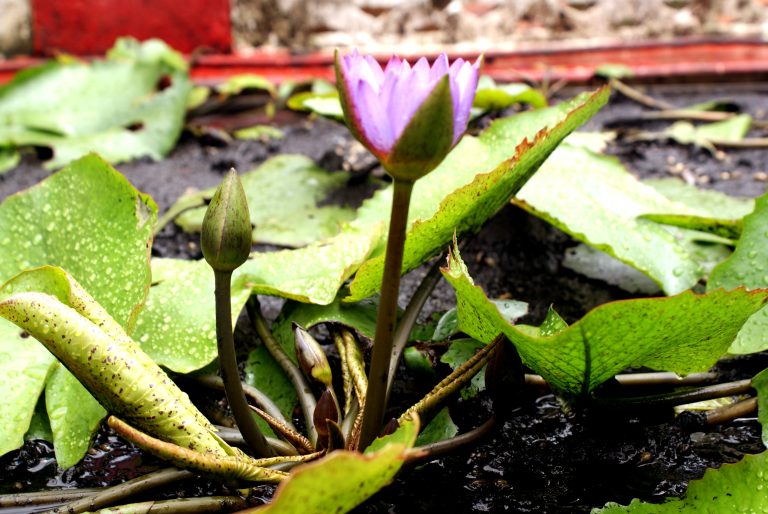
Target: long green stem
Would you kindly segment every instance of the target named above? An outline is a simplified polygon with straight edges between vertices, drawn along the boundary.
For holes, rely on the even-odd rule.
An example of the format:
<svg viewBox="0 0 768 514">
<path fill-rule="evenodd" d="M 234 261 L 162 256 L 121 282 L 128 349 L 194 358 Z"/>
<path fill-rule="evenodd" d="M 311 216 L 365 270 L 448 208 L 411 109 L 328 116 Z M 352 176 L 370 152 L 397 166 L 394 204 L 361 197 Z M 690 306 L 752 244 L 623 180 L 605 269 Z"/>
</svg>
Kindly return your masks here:
<svg viewBox="0 0 768 514">
<path fill-rule="evenodd" d="M 393 335 L 395 328 L 398 298 L 410 199 L 414 183 L 395 179 L 391 214 L 380 300 L 378 311 L 375 337 L 364 410 L 359 448 L 363 450 L 377 437 L 381 429 L 384 416 L 390 362 L 392 357 Z"/>
<path fill-rule="evenodd" d="M 231 272 L 214 271 L 215 284 L 216 325 L 219 361 L 227 399 L 238 427 L 242 433 L 249 447 L 260 457 L 270 457 L 276 454 L 257 425 L 244 394 L 235 352 L 231 311 Z"/>
</svg>

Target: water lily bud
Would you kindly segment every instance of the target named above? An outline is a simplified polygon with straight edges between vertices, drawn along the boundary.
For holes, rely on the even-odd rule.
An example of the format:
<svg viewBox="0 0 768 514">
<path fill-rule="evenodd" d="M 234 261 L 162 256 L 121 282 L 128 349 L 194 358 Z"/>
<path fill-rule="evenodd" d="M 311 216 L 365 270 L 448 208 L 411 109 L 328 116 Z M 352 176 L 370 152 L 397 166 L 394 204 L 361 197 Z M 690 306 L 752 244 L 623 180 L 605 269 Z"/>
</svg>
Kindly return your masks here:
<svg viewBox="0 0 768 514">
<path fill-rule="evenodd" d="M 311 334 L 296 323 L 293 324 L 296 354 L 301 368 L 305 375 L 316 380 L 329 388 L 332 387 L 332 373 L 330 365 L 325 354 L 320 345 Z"/>
<path fill-rule="evenodd" d="M 384 69 L 370 56 L 362 56 L 357 51 L 341 57 L 336 53 L 335 64 L 337 85 L 344 114 L 351 131 L 378 159 L 393 178 L 406 181 L 414 181 L 437 167 L 466 130 L 477 84 L 480 58 L 473 64 L 458 58 L 450 66 L 446 54 L 441 54 L 431 67 L 425 58 L 420 58 L 414 66 L 396 56 L 392 57 Z"/>
<path fill-rule="evenodd" d="M 334 424 L 338 425 L 340 418 L 340 408 L 335 394 L 331 388 L 326 388 L 318 400 L 316 407 L 313 413 L 313 423 L 318 434 L 318 445 L 323 448 L 328 448 L 336 437 Z"/>
<path fill-rule="evenodd" d="M 227 174 L 212 198 L 205 215 L 202 226 L 201 245 L 202 252 L 207 262 L 214 270 L 223 272 L 232 271 L 244 263 L 248 258 L 251 248 L 252 231 L 248 206 L 244 190 L 236 171 L 232 168 Z"/>
</svg>

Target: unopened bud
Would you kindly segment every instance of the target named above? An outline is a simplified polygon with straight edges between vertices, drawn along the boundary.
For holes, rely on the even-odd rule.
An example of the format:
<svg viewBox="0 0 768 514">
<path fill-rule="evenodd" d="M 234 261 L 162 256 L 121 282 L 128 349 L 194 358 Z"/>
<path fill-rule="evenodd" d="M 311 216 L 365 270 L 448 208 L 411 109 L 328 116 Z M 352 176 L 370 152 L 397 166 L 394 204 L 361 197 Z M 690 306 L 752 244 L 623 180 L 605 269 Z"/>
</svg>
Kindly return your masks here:
<svg viewBox="0 0 768 514">
<path fill-rule="evenodd" d="M 329 388 L 332 387 L 332 374 L 330 365 L 325 354 L 320 345 L 311 334 L 296 323 L 293 324 L 296 354 L 302 371 L 308 376 Z"/>
<path fill-rule="evenodd" d="M 204 257 L 210 266 L 216 271 L 228 272 L 232 271 L 241 265 L 247 260 L 251 248 L 252 232 L 246 196 L 236 171 L 232 168 L 227 174 L 212 198 L 205 215 L 202 226 L 201 247 Z"/>
<path fill-rule="evenodd" d="M 333 424 L 337 424 L 340 420 L 340 408 L 336 396 L 331 388 L 327 388 L 322 394 L 318 400 L 313 415 L 313 423 L 318 434 L 318 444 L 324 448 L 328 448 L 335 437 Z"/>
</svg>

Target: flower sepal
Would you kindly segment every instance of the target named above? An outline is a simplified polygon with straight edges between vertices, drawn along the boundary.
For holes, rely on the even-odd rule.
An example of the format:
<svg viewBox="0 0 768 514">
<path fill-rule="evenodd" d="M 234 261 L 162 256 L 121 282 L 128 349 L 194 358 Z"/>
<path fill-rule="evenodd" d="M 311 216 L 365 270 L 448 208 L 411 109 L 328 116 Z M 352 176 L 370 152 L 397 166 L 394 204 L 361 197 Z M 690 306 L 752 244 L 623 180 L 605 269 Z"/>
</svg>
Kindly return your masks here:
<svg viewBox="0 0 768 514">
<path fill-rule="evenodd" d="M 414 181 L 429 173 L 441 163 L 453 146 L 454 127 L 453 114 L 453 104 L 448 76 L 446 74 L 438 83 L 413 116 L 389 154 L 381 162 L 383 167 L 395 180 Z"/>
</svg>

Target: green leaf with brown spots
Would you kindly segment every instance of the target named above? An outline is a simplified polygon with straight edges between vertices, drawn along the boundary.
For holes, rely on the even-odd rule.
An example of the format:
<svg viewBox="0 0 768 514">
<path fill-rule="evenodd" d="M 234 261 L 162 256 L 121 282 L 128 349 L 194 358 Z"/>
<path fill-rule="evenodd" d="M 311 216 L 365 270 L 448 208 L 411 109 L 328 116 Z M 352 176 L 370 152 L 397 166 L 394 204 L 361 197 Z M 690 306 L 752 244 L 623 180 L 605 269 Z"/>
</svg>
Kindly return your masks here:
<svg viewBox="0 0 768 514">
<path fill-rule="evenodd" d="M 89 155 L 77 161 L 30 189 L 9 197 L 0 204 L 0 281 L 5 281 L 26 268 L 48 264 L 63 267 L 85 286 L 116 321 L 131 330 L 150 283 L 148 256 L 157 209 L 151 198 L 138 192 L 124 177 L 97 155 Z M 38 398 L 46 385 L 46 380 L 56 361 L 35 339 L 20 337 L 21 330 L 4 320 L 0 320 L 0 420 L 0 455 L 21 446 Z M 63 433 L 67 426 L 57 424 L 65 418 L 52 419 L 54 433 Z M 92 426 L 97 415 L 93 413 L 80 427 Z M 78 431 L 81 442 L 89 440 L 91 432 Z M 58 391 L 58 398 L 66 405 L 65 392 Z M 77 404 L 79 396 L 74 394 L 70 404 Z"/>
<path fill-rule="evenodd" d="M 613 302 L 595 308 L 579 321 L 550 335 L 541 334 L 538 328 L 522 325 L 512 325 L 503 318 L 496 307 L 472 281 L 455 247 L 443 274 L 456 290 L 460 330 L 479 341 L 487 343 L 503 332 L 515 345 L 524 363 L 542 376 L 556 389 L 573 394 L 586 394 L 625 368 L 642 366 L 684 374 L 707 370 L 723 355 L 746 320 L 768 302 L 768 290 L 748 292 L 743 289 L 728 291 L 719 290 L 702 295 L 685 292 L 670 298 L 650 298 Z"/>
<path fill-rule="evenodd" d="M 364 454 L 346 451 L 334 451 L 322 459 L 297 467 L 279 487 L 271 504 L 251 510 L 246 512 L 265 514 L 342 514 L 348 512 L 391 482 L 408 457 L 409 450 L 414 444 L 419 429 L 418 422 L 405 423 L 393 434 L 376 440 Z"/>
<path fill-rule="evenodd" d="M 611 503 L 600 509 L 593 509 L 592 514 L 614 514 L 629 513 L 634 514 L 713 513 L 756 513 L 765 512 L 768 503 L 768 451 L 755 455 L 745 455 L 741 461 L 733 464 L 724 464 L 718 469 L 708 469 L 702 479 L 691 481 L 683 498 L 668 499 L 665 503 L 648 503 L 635 499 L 627 506 Z"/>
<path fill-rule="evenodd" d="M 56 390 L 46 391 L 46 405 L 56 444 L 59 436 L 65 438 L 60 449 L 66 456 L 66 463 L 77 462 L 76 451 L 85 451 L 88 446 L 78 439 L 77 425 L 69 424 L 64 432 L 57 431 L 56 422 L 61 419 L 72 421 L 73 417 L 62 410 L 73 409 L 82 416 L 84 407 L 102 416 L 106 411 L 96 408 L 86 397 L 80 383 L 94 396 L 103 407 L 136 428 L 155 437 L 196 452 L 222 456 L 232 455 L 233 451 L 214 434 L 214 428 L 159 366 L 149 358 L 114 319 L 68 274 L 59 267 L 44 266 L 20 273 L 0 288 L 0 315 L 26 331 L 37 340 L 74 374 L 79 384 L 62 369 L 54 372 L 48 384 L 57 384 Z M 86 433 L 96 428 L 86 417 L 76 421 Z"/>
<path fill-rule="evenodd" d="M 306 157 L 298 155 L 282 155 L 270 159 L 256 168 L 241 175 L 241 181 L 246 193 L 253 230 L 253 242 L 292 247 L 301 247 L 318 240 L 326 239 L 337 234 L 345 223 L 355 217 L 352 208 L 324 203 L 331 193 L 346 186 L 349 176 L 346 172 L 329 172 L 319 167 Z M 176 223 L 188 232 L 200 232 L 206 206 L 184 212 L 176 218 Z M 213 195 L 215 187 L 201 194 L 209 200 Z"/>
<path fill-rule="evenodd" d="M 152 260 L 153 285 L 150 289 L 144 309 L 140 313 L 133 336 L 147 354 L 158 364 L 178 373 L 189 373 L 210 364 L 217 357 L 215 323 L 214 284 L 213 271 L 204 260 L 196 261 L 157 258 Z M 237 319 L 250 294 L 250 285 L 246 276 L 236 270 L 233 275 L 231 290 L 232 320 Z"/>
</svg>

